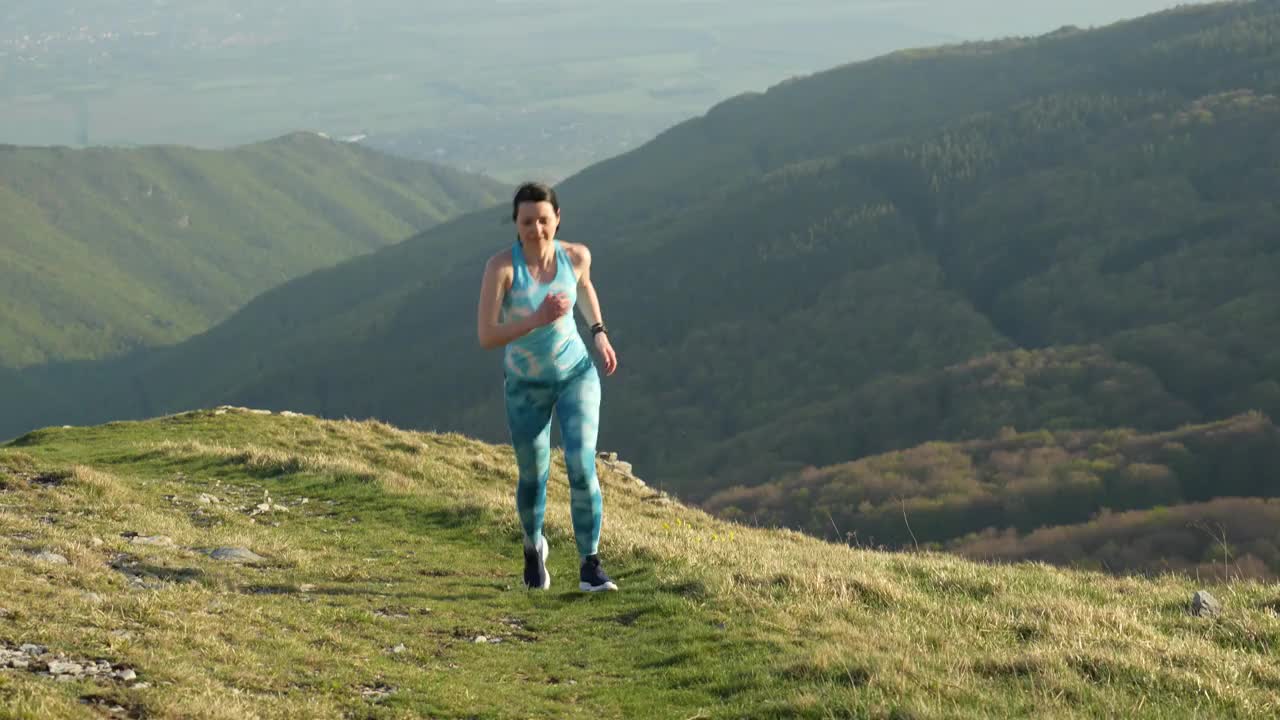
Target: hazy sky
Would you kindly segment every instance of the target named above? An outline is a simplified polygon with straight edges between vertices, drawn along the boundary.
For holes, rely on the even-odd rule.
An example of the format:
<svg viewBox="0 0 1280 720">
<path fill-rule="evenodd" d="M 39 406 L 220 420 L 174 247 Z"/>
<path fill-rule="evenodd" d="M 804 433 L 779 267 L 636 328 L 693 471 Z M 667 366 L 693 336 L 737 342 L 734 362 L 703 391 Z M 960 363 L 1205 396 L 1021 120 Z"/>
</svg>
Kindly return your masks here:
<svg viewBox="0 0 1280 720">
<path fill-rule="evenodd" d="M 1047 33 L 1064 25 L 1095 26 L 1175 7 L 1170 0 L 648 0 L 644 4 L 573 0 L 191 0 L 49 0 L 0 3 L 0 144 L 183 144 L 212 147 L 256 141 L 304 128 L 342 136 L 366 135 L 385 147 L 487 172 L 519 173 L 545 167 L 556 175 L 629 148 L 677 120 L 704 112 L 720 100 L 745 91 L 761 91 L 781 81 L 897 50 L 959 41 Z M 512 127 L 543 127 L 557 161 L 513 156 L 523 150 L 502 146 Z"/>
</svg>

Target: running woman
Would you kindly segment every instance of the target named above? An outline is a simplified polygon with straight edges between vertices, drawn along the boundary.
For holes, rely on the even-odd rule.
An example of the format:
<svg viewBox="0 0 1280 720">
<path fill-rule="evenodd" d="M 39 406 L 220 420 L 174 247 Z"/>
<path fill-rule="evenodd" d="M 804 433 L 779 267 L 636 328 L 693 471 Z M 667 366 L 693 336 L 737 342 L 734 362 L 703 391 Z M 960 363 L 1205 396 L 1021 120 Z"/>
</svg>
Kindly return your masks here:
<svg viewBox="0 0 1280 720">
<path fill-rule="evenodd" d="M 524 536 L 524 583 L 533 590 L 551 587 L 546 562 L 549 550 L 543 531 L 550 455 L 550 426 L 553 409 L 560 424 L 571 495 L 571 516 L 580 563 L 580 590 L 592 592 L 618 589 L 602 569 L 597 552 L 602 520 L 602 500 L 596 473 L 595 456 L 601 395 L 599 374 L 570 311 L 577 305 L 591 329 L 592 339 L 607 375 L 612 375 L 618 366 L 590 276 L 591 254 L 585 245 L 560 241 L 556 236 L 562 215 L 554 189 L 536 182 L 520 186 L 513 199 L 512 216 L 519 234 L 514 245 L 487 260 L 479 300 L 477 332 L 480 345 L 486 349 L 504 347 L 505 400 L 508 426 L 518 465 L 516 505 Z"/>
</svg>

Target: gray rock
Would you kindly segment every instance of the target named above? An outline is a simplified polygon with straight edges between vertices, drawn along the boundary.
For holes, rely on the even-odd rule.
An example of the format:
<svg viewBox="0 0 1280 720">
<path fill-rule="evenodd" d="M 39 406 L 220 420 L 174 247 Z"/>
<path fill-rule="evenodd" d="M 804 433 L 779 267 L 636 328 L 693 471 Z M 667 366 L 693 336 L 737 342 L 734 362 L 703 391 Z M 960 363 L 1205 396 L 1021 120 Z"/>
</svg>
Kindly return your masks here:
<svg viewBox="0 0 1280 720">
<path fill-rule="evenodd" d="M 1220 603 L 1216 598 L 1206 591 L 1198 591 L 1193 595 L 1191 603 L 1191 610 L 1192 614 L 1198 617 L 1216 617 L 1221 613 L 1222 607 Z"/>
<path fill-rule="evenodd" d="M 29 643 L 20 646 L 19 651 L 31 656 L 37 656 L 46 654 L 49 651 L 47 647 Z"/>
<path fill-rule="evenodd" d="M 48 663 L 48 672 L 53 675 L 76 675 L 83 674 L 84 670 L 83 666 L 77 663 L 67 661 L 55 660 Z"/>
<path fill-rule="evenodd" d="M 34 554 L 33 559 L 39 562 L 51 564 L 68 564 L 68 560 L 65 556 L 45 550 Z"/>
<path fill-rule="evenodd" d="M 266 559 L 246 548 L 240 547 L 221 547 L 212 551 L 210 555 L 213 559 L 217 560 L 233 562 L 261 562 Z"/>
<path fill-rule="evenodd" d="M 115 676 L 124 681 L 134 681 L 137 677 L 136 672 L 131 669 L 123 669 L 114 674 Z"/>
<path fill-rule="evenodd" d="M 402 642 L 393 647 L 391 650 L 392 653 L 399 654 L 404 652 L 408 649 L 406 647 Z"/>
<path fill-rule="evenodd" d="M 176 543 L 169 537 L 161 535 L 155 536 L 137 536 L 130 538 L 130 543 L 137 545 L 144 545 L 168 547 L 173 547 Z"/>
</svg>

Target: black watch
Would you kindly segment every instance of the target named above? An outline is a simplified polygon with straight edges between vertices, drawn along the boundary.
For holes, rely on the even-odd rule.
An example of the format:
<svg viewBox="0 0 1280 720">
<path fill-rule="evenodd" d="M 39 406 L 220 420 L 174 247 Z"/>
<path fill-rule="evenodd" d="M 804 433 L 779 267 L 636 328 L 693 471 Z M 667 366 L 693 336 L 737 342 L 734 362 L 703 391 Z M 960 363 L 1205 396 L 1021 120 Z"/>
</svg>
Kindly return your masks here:
<svg viewBox="0 0 1280 720">
<path fill-rule="evenodd" d="M 601 333 L 608 334 L 607 327 L 602 323 L 597 323 L 592 325 L 590 329 L 593 337 L 596 335 Z"/>
</svg>

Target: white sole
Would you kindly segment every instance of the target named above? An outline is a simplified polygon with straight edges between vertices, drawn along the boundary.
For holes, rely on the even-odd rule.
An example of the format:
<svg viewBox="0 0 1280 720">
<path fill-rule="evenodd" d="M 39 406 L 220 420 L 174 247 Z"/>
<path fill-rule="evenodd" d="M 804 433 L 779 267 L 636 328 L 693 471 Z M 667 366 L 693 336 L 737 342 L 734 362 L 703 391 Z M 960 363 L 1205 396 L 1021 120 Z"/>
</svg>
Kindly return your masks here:
<svg viewBox="0 0 1280 720">
<path fill-rule="evenodd" d="M 528 590 L 546 590 L 550 588 L 551 584 L 551 577 L 549 572 L 546 567 L 546 561 L 549 556 L 549 546 L 543 536 L 539 548 L 539 562 L 544 581 L 540 587 L 526 586 Z"/>
<path fill-rule="evenodd" d="M 551 577 L 549 572 L 546 567 L 546 562 L 549 557 L 549 546 L 544 536 L 541 540 L 541 544 L 539 556 L 544 582 L 541 589 L 546 590 L 551 587 Z"/>
<path fill-rule="evenodd" d="M 618 591 L 618 587 L 612 582 L 604 583 L 606 584 L 597 587 L 585 582 L 580 582 L 579 587 L 580 591 L 589 592 Z"/>
</svg>

